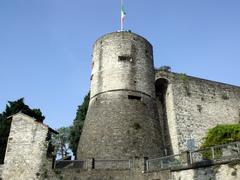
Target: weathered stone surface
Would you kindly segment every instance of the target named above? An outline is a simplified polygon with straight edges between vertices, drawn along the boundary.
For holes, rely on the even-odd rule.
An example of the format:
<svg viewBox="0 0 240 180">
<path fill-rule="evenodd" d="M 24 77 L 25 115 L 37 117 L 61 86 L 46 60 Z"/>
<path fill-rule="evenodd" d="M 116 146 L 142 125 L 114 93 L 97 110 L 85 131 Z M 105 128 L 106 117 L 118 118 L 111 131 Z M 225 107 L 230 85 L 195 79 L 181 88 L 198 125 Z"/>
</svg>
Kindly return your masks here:
<svg viewBox="0 0 240 180">
<path fill-rule="evenodd" d="M 164 171 L 148 173 L 144 173 L 135 171 L 125 170 L 96 170 L 88 171 L 70 170 L 64 170 L 60 171 L 56 171 L 54 177 L 50 177 L 50 179 L 55 180 L 61 179 L 68 180 L 95 180 L 171 180 L 171 176 L 170 171 Z"/>
<path fill-rule="evenodd" d="M 0 180 L 2 179 L 3 167 L 3 165 L 0 165 Z"/>
<path fill-rule="evenodd" d="M 240 87 L 225 84 L 184 75 L 175 73 L 160 71 L 156 73 L 156 80 L 163 79 L 167 80 L 168 84 L 165 96 L 166 101 L 165 105 L 166 109 L 167 123 L 169 130 L 171 144 L 174 154 L 187 150 L 187 142 L 190 138 L 194 139 L 196 147 L 199 148 L 209 128 L 212 128 L 219 124 L 225 124 L 240 123 Z M 163 116 L 160 116 L 160 121 L 164 121 Z M 158 106 L 160 110 L 161 112 L 162 107 Z"/>
<path fill-rule="evenodd" d="M 229 163 L 230 164 L 216 165 L 199 168 L 176 170 L 161 170 L 152 172 L 148 172 L 144 171 L 143 167 L 143 159 L 138 159 L 140 160 L 134 159 L 134 163 L 130 169 L 88 169 L 56 169 L 51 172 L 52 173 L 47 175 L 48 179 L 55 180 L 59 179 L 72 180 L 80 179 L 83 180 L 142 180 L 238 180 L 240 177 L 240 167 L 239 162 Z"/>
<path fill-rule="evenodd" d="M 155 95 L 153 62 L 152 55 L 152 46 L 148 41 L 138 35 L 127 32 L 116 32 L 104 36 L 97 40 L 94 46 L 93 59 L 93 64 L 90 101 L 88 111 L 85 122 L 78 149 L 78 159 L 96 158 L 109 159 L 127 159 L 135 157 L 142 157 L 147 156 L 149 157 L 162 155 L 162 147 L 160 127 L 158 117 Z"/>
<path fill-rule="evenodd" d="M 240 165 L 233 165 L 233 166 L 228 164 L 228 165 L 215 166 L 203 168 L 194 169 L 178 171 L 172 173 L 173 180 L 239 180 L 240 178 Z"/>
<path fill-rule="evenodd" d="M 233 86 L 170 72 L 158 71 L 154 78 L 152 46 L 147 40 L 140 36 L 129 32 L 109 33 L 97 40 L 94 46 L 92 75 L 91 80 L 91 97 L 88 111 L 80 143 L 78 149 L 78 159 L 87 159 L 78 166 L 68 165 L 55 170 L 51 168 L 52 164 L 46 157 L 48 127 L 35 121 L 30 117 L 20 113 L 13 116 L 4 165 L 0 165 L 0 179 L 8 180 L 43 179 L 55 180 L 59 179 L 72 180 L 176 180 L 240 180 L 240 163 L 213 166 L 209 167 L 185 166 L 162 171 L 154 169 L 149 169 L 145 157 L 151 157 L 172 154 L 177 154 L 187 150 L 187 141 L 192 137 L 195 141 L 195 146 L 199 147 L 208 129 L 220 124 L 240 122 L 240 87 Z M 110 161 L 104 162 L 103 159 L 126 159 L 126 161 Z M 192 169 L 184 170 L 191 167 Z"/>
<path fill-rule="evenodd" d="M 24 114 L 18 113 L 12 117 L 12 121 L 11 126 L 6 152 L 4 163 L 3 176 L 2 174 L 4 180 L 18 179 L 19 180 L 34 179 L 39 179 L 42 173 L 43 164 L 43 160 L 46 159 L 46 152 L 47 148 L 46 139 L 48 131 L 48 127 L 42 124 L 37 122 L 30 117 Z"/>
<path fill-rule="evenodd" d="M 154 80 L 153 57 L 152 45 L 148 41 L 142 37 L 136 34 L 127 32 L 115 32 L 104 35 L 95 42 L 93 52 L 93 59 L 91 85 L 91 98 L 97 95 L 97 94 L 115 90 L 122 90 L 139 91 L 148 95 L 155 98 Z"/>
</svg>

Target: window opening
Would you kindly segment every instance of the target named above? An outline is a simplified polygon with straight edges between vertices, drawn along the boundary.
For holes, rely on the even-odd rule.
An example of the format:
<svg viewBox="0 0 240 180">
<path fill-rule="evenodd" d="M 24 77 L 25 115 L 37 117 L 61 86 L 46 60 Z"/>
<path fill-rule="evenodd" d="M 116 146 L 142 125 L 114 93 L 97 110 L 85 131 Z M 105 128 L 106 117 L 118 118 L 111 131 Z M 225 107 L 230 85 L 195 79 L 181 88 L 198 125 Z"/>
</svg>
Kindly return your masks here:
<svg viewBox="0 0 240 180">
<path fill-rule="evenodd" d="M 135 100 L 141 100 L 141 97 L 140 96 L 128 95 L 128 99 Z"/>
<path fill-rule="evenodd" d="M 132 62 L 132 57 L 130 56 L 119 56 L 118 59 L 120 61 L 128 61 Z"/>
</svg>

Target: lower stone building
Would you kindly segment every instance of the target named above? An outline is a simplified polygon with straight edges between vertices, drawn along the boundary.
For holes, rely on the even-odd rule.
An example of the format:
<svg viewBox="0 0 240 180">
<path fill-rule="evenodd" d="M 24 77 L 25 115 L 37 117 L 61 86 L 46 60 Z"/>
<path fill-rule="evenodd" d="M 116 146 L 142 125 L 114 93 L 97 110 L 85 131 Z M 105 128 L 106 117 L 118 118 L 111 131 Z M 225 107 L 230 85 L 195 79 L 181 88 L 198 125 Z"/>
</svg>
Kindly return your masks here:
<svg viewBox="0 0 240 180">
<path fill-rule="evenodd" d="M 29 179 L 43 179 L 46 169 L 51 169 L 52 157 L 51 152 L 49 152 L 49 144 L 51 137 L 51 133 L 58 133 L 46 125 L 42 123 L 36 121 L 31 117 L 22 113 L 18 113 L 8 118 L 11 123 L 10 131 L 4 160 L 4 164 L 0 165 L 0 177 L 5 180 L 16 179 L 20 179 L 24 180 Z"/>
</svg>

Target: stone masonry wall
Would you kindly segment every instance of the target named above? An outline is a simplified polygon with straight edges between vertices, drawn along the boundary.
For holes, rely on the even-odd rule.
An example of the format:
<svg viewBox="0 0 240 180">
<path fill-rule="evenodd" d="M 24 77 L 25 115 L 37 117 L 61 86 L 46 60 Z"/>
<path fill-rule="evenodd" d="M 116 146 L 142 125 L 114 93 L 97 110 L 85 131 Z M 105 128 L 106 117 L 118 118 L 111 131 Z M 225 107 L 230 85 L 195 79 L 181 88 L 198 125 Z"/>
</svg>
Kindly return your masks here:
<svg viewBox="0 0 240 180">
<path fill-rule="evenodd" d="M 78 147 L 77 156 L 78 159 L 98 158 L 101 159 L 127 159 L 137 157 L 154 156 L 154 157 L 162 155 L 162 147 L 160 127 L 158 117 L 156 100 L 155 99 L 154 75 L 152 48 L 151 44 L 144 38 L 136 34 L 128 32 L 114 32 L 103 36 L 95 42 L 93 53 L 93 67 L 92 71 L 90 101 L 83 129 Z"/>
<path fill-rule="evenodd" d="M 2 179 L 2 174 L 4 165 L 0 165 L 0 180 Z"/>
<path fill-rule="evenodd" d="M 149 173 L 145 171 L 146 167 L 144 166 L 145 162 L 144 163 L 144 158 L 136 158 L 138 159 L 133 159 L 130 169 L 124 169 L 120 168 L 118 169 L 114 168 L 114 169 L 103 167 L 105 166 L 99 166 L 92 169 L 92 164 L 90 160 L 87 164 L 87 168 L 83 169 L 73 168 L 67 167 L 63 169 L 55 169 L 50 173 L 49 171 L 48 178 L 48 179 L 55 180 L 61 179 L 68 180 L 74 180 L 78 179 L 85 180 L 171 180 L 170 171 L 171 170 L 164 170 L 156 172 L 149 172 Z"/>
<path fill-rule="evenodd" d="M 47 148 L 46 139 L 48 131 L 48 127 L 42 124 L 37 122 L 32 118 L 24 114 L 18 113 L 12 117 L 12 122 L 8 141 L 5 158 L 4 164 L 3 175 L 3 179 L 6 180 L 17 179 L 21 180 L 32 179 L 39 179 L 41 175 L 42 171 L 43 163 L 42 163 L 46 156 L 46 152 Z"/>
<path fill-rule="evenodd" d="M 231 124 L 240 122 L 240 87 L 225 84 L 206 80 L 180 74 L 168 72 L 158 71 L 156 74 L 156 80 L 162 78 L 168 80 L 168 89 L 166 95 L 167 103 L 166 101 L 167 116 L 170 135 L 174 154 L 187 150 L 187 142 L 190 138 L 194 139 L 196 147 L 199 147 L 203 141 L 203 138 L 209 129 L 214 127 L 219 124 Z"/>
<path fill-rule="evenodd" d="M 222 165 L 218 164 L 201 167 L 194 166 L 190 169 L 186 169 L 186 166 L 182 167 L 182 169 L 176 168 L 161 170 L 147 171 L 145 162 L 144 164 L 144 159 L 140 158 L 141 159 L 133 159 L 132 163 L 129 169 L 125 169 L 107 168 L 103 166 L 94 167 L 92 170 L 92 162 L 88 160 L 86 167 L 83 169 L 75 168 L 72 166 L 66 166 L 65 168 L 57 169 L 52 170 L 54 171 L 49 171 L 46 177 L 47 179 L 56 180 L 60 179 L 69 180 L 74 180 L 78 179 L 85 180 L 142 180 L 238 180 L 240 177 L 240 166 L 239 161 L 235 160 Z"/>
<path fill-rule="evenodd" d="M 136 34 L 128 32 L 113 32 L 105 35 L 101 37 L 95 42 L 93 52 L 91 86 L 91 98 L 95 96 L 100 93 L 109 92 L 107 91 L 125 90 L 138 91 L 146 94 L 152 97 L 155 97 L 154 80 L 153 55 L 152 46 L 147 40 L 140 36 Z"/>
<path fill-rule="evenodd" d="M 238 164 L 234 165 L 229 164 L 225 165 L 221 165 L 203 168 L 194 169 L 184 170 L 172 172 L 172 180 L 239 180 L 240 178 L 240 165 Z"/>
<path fill-rule="evenodd" d="M 76 179 L 85 180 L 171 180 L 170 173 L 169 171 L 162 171 L 149 173 L 145 173 L 127 170 L 99 170 L 85 171 L 81 171 L 72 169 L 72 170 L 66 169 L 68 170 L 56 171 L 54 177 L 50 177 L 49 179 L 54 180 L 64 179 L 65 180 L 78 180 Z"/>
</svg>

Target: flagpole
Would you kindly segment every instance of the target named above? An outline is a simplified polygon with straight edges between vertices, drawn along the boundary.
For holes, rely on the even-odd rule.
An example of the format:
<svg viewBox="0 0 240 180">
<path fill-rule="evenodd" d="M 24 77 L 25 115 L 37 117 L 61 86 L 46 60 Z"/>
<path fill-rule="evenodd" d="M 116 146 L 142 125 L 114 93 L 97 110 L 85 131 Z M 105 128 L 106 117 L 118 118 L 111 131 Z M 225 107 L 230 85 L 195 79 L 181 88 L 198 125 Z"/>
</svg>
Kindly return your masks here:
<svg viewBox="0 0 240 180">
<path fill-rule="evenodd" d="M 121 27 L 120 31 L 124 31 L 123 21 L 122 12 L 123 4 L 123 0 L 121 0 Z"/>
</svg>

